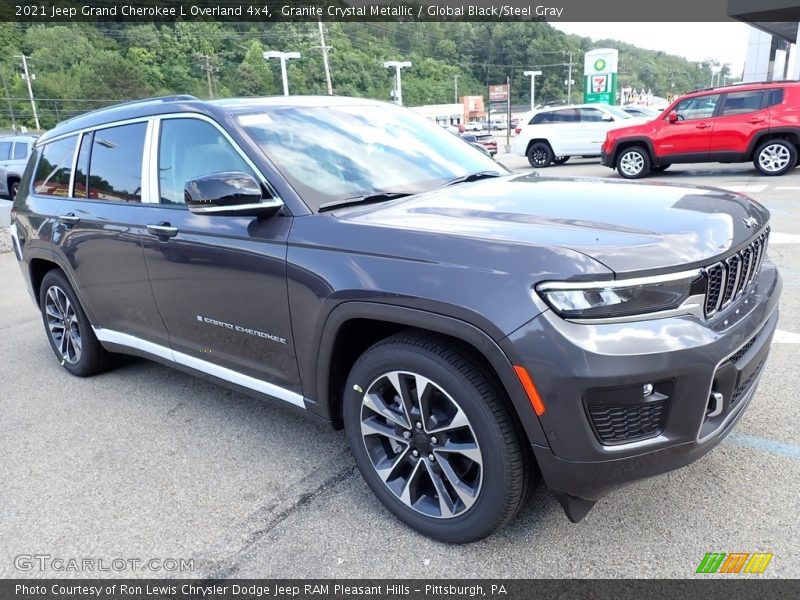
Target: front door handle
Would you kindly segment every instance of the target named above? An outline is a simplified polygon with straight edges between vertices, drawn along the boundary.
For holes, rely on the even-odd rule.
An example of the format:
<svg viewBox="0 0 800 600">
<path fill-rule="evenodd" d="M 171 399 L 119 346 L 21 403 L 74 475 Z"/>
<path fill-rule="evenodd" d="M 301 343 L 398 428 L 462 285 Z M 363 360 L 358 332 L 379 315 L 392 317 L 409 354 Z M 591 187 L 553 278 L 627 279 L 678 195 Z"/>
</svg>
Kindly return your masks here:
<svg viewBox="0 0 800 600">
<path fill-rule="evenodd" d="M 701 129 L 705 129 L 710 127 L 710 125 L 703 123 L 696 125 L 696 128 Z"/>
<path fill-rule="evenodd" d="M 72 226 L 80 222 L 80 217 L 72 213 L 67 213 L 69 214 L 59 216 L 58 219 L 60 222 L 66 225 Z"/>
<path fill-rule="evenodd" d="M 162 222 L 158 224 L 148 224 L 146 227 L 149 233 L 156 236 L 161 237 L 165 237 L 170 238 L 175 236 L 178 232 L 178 228 L 172 226 L 167 222 Z"/>
</svg>

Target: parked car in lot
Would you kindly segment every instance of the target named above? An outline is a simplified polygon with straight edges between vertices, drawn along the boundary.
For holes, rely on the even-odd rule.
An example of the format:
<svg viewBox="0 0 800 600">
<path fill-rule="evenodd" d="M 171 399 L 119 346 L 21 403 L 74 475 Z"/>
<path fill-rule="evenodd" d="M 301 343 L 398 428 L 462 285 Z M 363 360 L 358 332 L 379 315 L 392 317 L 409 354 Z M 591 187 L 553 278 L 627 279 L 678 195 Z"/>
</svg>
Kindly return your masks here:
<svg viewBox="0 0 800 600">
<path fill-rule="evenodd" d="M 641 117 L 651 119 L 660 115 L 662 111 L 649 106 L 637 105 L 627 105 L 621 107 L 623 111 L 634 117 Z"/>
<path fill-rule="evenodd" d="M 485 129 L 484 122 L 478 121 L 471 121 L 466 123 L 464 127 L 464 132 L 479 132 Z"/>
<path fill-rule="evenodd" d="M 0 168 L 5 172 L 0 179 L 0 197 L 6 197 L 13 200 L 17 192 L 22 173 L 28 161 L 36 136 L 22 135 L 14 135 L 12 136 L 0 137 Z"/>
<path fill-rule="evenodd" d="M 518 133 L 512 145 L 512 152 L 521 156 L 526 156 L 533 167 L 543 168 L 553 164 L 561 164 L 573 156 L 582 156 L 587 157 L 600 156 L 601 148 L 606 132 L 616 127 L 643 122 L 643 118 L 635 118 L 617 107 L 604 104 L 585 104 L 541 109 L 533 113 L 527 124 L 519 128 Z"/>
<path fill-rule="evenodd" d="M 696 91 L 675 100 L 660 117 L 650 121 L 608 131 L 602 150 L 602 164 L 617 170 L 622 177 L 633 179 L 664 170 L 674 163 L 722 162 L 729 163 L 753 161 L 756 169 L 763 175 L 775 176 L 786 174 L 796 166 L 800 141 L 800 124 L 797 116 L 800 103 L 800 82 L 772 82 L 730 86 Z"/>
<path fill-rule="evenodd" d="M 141 101 L 95 111 L 64 122 L 37 140 L 14 203 L 13 248 L 56 360 L 73 376 L 90 376 L 110 367 L 113 352 L 144 356 L 259 398 L 278 401 L 345 431 L 356 463 L 374 494 L 404 523 L 437 540 L 465 543 L 488 535 L 514 518 L 541 476 L 573 522 L 581 519 L 601 496 L 625 483 L 686 465 L 710 451 L 733 427 L 752 400 L 777 322 L 781 277 L 767 257 L 769 212 L 743 195 L 704 187 L 517 176 L 427 119 L 393 104 L 331 96 L 202 101 L 184 96 Z"/>
<path fill-rule="evenodd" d="M 483 146 L 490 156 L 496 156 L 498 149 L 496 139 L 490 134 L 466 134 L 462 134 L 462 138 L 470 142 Z"/>
</svg>

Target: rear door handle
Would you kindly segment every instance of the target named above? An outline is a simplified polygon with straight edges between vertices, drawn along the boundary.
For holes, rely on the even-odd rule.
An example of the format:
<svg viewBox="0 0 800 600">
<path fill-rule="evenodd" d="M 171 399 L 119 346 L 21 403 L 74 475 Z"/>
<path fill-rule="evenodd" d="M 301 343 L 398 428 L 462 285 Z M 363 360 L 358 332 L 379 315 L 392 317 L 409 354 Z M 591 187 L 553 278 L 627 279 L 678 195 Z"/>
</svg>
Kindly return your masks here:
<svg viewBox="0 0 800 600">
<path fill-rule="evenodd" d="M 163 222 L 158 224 L 148 224 L 146 227 L 149 233 L 156 236 L 161 237 L 165 237 L 170 238 L 175 236 L 178 232 L 178 228 L 172 226 L 167 222 Z"/>
<path fill-rule="evenodd" d="M 701 129 L 709 128 L 710 126 L 710 125 L 703 123 L 696 125 L 696 128 Z"/>
<path fill-rule="evenodd" d="M 761 118 L 756 117 L 749 119 L 748 123 L 753 124 L 755 124 L 760 123 L 765 121 L 765 118 Z"/>
<path fill-rule="evenodd" d="M 69 214 L 59 216 L 58 219 L 60 222 L 66 225 L 74 225 L 80 222 L 80 217 L 72 213 L 67 213 Z"/>
</svg>

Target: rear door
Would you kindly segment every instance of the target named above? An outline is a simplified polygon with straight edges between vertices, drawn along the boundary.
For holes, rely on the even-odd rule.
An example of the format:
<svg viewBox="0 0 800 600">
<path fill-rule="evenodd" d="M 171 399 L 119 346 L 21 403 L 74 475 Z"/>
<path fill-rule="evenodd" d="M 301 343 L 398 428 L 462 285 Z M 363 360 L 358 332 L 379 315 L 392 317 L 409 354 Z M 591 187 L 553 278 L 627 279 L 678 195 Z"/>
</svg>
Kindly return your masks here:
<svg viewBox="0 0 800 600">
<path fill-rule="evenodd" d="M 147 209 L 149 231 L 145 231 L 144 250 L 156 302 L 168 329 L 171 346 L 178 362 L 299 405 L 303 404 L 291 330 L 286 273 L 287 240 L 293 217 L 286 213 L 267 218 L 193 214 L 184 204 L 184 188 L 188 180 L 223 171 L 243 171 L 266 183 L 253 164 L 229 136 L 214 122 L 201 116 L 171 115 L 158 119 L 158 133 L 153 139 L 151 168 L 156 202 Z"/>
<path fill-rule="evenodd" d="M 669 115 L 663 115 L 653 141 L 656 154 L 661 158 L 677 162 L 700 162 L 708 160 L 710 150 L 712 130 L 714 126 L 716 110 L 720 99 L 720 94 L 714 94 L 689 98 L 678 103 L 673 110 L 678 116 L 678 120 L 672 123 L 668 121 Z"/>
<path fill-rule="evenodd" d="M 749 143 L 758 132 L 767 130 L 770 125 L 770 115 L 767 105 L 768 89 L 726 93 L 721 102 L 721 107 L 715 120 L 711 138 L 710 150 L 711 158 L 743 158 L 748 149 Z"/>
<path fill-rule="evenodd" d="M 94 325 L 105 330 L 97 335 L 102 340 L 141 348 L 146 341 L 168 347 L 166 330 L 156 309 L 144 260 L 141 238 L 145 220 L 145 207 L 142 202 L 143 156 L 149 124 L 144 120 L 83 133 L 80 138 L 71 195 L 69 179 L 49 177 L 50 169 L 44 160 L 40 162 L 34 187 L 36 192 L 65 197 L 59 207 L 53 237 L 63 258 L 67 263 Z"/>
<path fill-rule="evenodd" d="M 547 135 L 556 156 L 582 154 L 585 143 L 580 120 L 580 115 L 577 108 L 567 108 L 555 110 L 551 112 L 551 122 L 546 126 L 551 135 Z"/>
</svg>

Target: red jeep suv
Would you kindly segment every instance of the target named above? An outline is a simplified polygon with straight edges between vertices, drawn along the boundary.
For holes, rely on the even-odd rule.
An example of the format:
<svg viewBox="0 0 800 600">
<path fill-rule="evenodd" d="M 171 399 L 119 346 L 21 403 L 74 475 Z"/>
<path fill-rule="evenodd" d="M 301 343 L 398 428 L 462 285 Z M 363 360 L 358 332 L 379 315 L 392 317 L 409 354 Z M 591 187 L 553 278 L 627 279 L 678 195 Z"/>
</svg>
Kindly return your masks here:
<svg viewBox="0 0 800 600">
<path fill-rule="evenodd" d="M 665 170 L 673 163 L 720 162 L 727 163 L 752 161 L 759 173 L 772 176 L 785 174 L 796 166 L 800 141 L 800 82 L 766 82 L 721 87 L 691 92 L 677 99 L 657 118 L 643 124 L 614 129 L 608 132 L 601 150 L 601 163 L 617 170 L 623 178 L 634 179 Z"/>
</svg>

